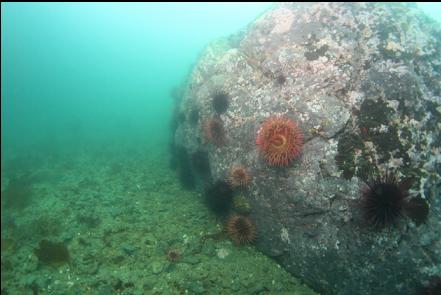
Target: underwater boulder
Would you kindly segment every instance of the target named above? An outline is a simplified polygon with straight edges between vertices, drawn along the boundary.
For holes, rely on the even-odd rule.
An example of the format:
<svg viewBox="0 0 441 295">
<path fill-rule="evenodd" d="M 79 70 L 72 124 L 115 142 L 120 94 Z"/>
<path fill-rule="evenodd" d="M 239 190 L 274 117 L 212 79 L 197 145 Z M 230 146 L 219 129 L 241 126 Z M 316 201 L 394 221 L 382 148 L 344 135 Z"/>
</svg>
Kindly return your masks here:
<svg viewBox="0 0 441 295">
<path fill-rule="evenodd" d="M 212 180 L 197 176 L 199 181 L 225 181 L 232 165 L 240 162 L 254 177 L 241 194 L 251 205 L 250 215 L 256 226 L 256 247 L 322 294 L 413 294 L 428 283 L 432 277 L 441 275 L 441 184 L 440 172 L 441 160 L 441 26 L 412 5 L 384 3 L 283 3 L 275 5 L 249 25 L 235 42 L 225 39 L 214 42 L 207 47 L 194 67 L 179 107 L 187 116 L 197 107 L 200 119 L 196 125 L 184 121 L 176 130 L 175 139 L 191 153 L 200 150 L 207 151 Z M 213 145 L 205 140 L 202 122 L 214 116 L 223 122 L 225 145 Z M 228 95 L 228 105 L 222 113 L 213 110 L 213 91 L 222 91 Z M 277 125 L 266 123 L 270 117 Z"/>
</svg>

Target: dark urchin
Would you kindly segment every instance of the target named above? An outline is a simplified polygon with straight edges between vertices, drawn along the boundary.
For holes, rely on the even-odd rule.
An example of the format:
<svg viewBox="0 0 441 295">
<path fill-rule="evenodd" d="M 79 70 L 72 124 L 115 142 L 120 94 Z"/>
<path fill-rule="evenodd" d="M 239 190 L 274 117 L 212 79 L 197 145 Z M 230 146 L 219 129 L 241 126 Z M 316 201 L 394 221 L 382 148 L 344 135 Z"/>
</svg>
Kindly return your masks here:
<svg viewBox="0 0 441 295">
<path fill-rule="evenodd" d="M 282 74 L 281 74 L 277 76 L 275 80 L 276 84 L 280 86 L 284 84 L 285 84 L 286 80 L 286 77 Z"/>
<path fill-rule="evenodd" d="M 255 225 L 249 217 L 240 215 L 233 215 L 228 219 L 226 229 L 228 234 L 233 241 L 237 245 L 244 245 L 252 243 L 256 237 L 256 232 Z"/>
<path fill-rule="evenodd" d="M 369 181 L 363 189 L 360 204 L 365 220 L 368 224 L 380 229 L 390 226 L 395 223 L 397 219 L 403 216 L 406 203 L 406 199 L 408 196 L 409 183 L 406 181 L 402 182 L 398 182 L 395 176 L 387 173 L 385 177 Z"/>
<path fill-rule="evenodd" d="M 225 138 L 225 131 L 222 120 L 219 118 L 214 117 L 206 120 L 205 121 L 203 125 L 203 130 L 205 137 L 206 141 L 215 144 L 216 146 L 220 146 L 224 145 L 226 141 Z"/>
<path fill-rule="evenodd" d="M 227 182 L 219 180 L 217 182 L 208 187 L 205 191 L 205 198 L 206 204 L 210 209 L 216 213 L 221 214 L 227 213 L 231 205 L 233 197 L 233 190 Z"/>
<path fill-rule="evenodd" d="M 210 166 L 209 162 L 208 153 L 202 150 L 198 150 L 192 154 L 191 158 L 192 164 L 194 168 L 197 173 L 205 175 L 209 175 L 210 173 Z"/>
<path fill-rule="evenodd" d="M 227 109 L 229 105 L 229 97 L 227 93 L 221 90 L 217 90 L 213 93 L 212 98 L 213 108 L 217 114 L 221 114 L 225 112 Z"/>
</svg>

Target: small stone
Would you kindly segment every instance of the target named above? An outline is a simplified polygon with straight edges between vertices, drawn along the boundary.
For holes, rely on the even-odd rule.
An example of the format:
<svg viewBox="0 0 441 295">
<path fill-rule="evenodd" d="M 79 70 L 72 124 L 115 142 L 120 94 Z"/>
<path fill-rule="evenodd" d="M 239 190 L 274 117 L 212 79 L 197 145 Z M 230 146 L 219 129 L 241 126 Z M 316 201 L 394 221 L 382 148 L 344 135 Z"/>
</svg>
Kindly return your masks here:
<svg viewBox="0 0 441 295">
<path fill-rule="evenodd" d="M 234 292 L 238 292 L 239 291 L 241 286 L 240 285 L 237 281 L 236 279 L 233 283 L 232 281 L 230 288 L 231 286 L 231 288 Z"/>
<path fill-rule="evenodd" d="M 195 294 L 205 294 L 205 289 L 200 281 L 196 281 L 192 283 L 190 287 L 191 291 Z"/>
<path fill-rule="evenodd" d="M 164 264 L 158 261 L 156 261 L 151 264 L 151 269 L 153 274 L 160 274 L 164 269 Z"/>
<path fill-rule="evenodd" d="M 107 284 L 102 286 L 96 291 L 98 291 L 98 295 L 109 295 L 113 294 L 113 289 L 111 285 Z"/>
<path fill-rule="evenodd" d="M 129 256 L 131 256 L 136 252 L 136 248 L 131 245 L 127 244 L 124 244 L 122 247 L 122 251 L 128 255 Z"/>
<path fill-rule="evenodd" d="M 145 236 L 144 240 L 144 244 L 146 244 L 148 246 L 154 246 L 158 243 L 157 242 L 154 236 L 153 236 L 149 234 Z"/>
<path fill-rule="evenodd" d="M 259 294 L 264 291 L 265 291 L 265 288 L 263 284 L 261 283 L 257 283 L 257 284 L 249 289 L 251 295 L 252 294 Z"/>
<path fill-rule="evenodd" d="M 97 274 L 99 270 L 99 263 L 97 262 L 93 262 L 95 263 L 85 264 L 81 265 L 81 271 L 82 273 L 87 275 L 92 276 Z"/>
<path fill-rule="evenodd" d="M 217 249 L 217 254 L 218 258 L 222 259 L 226 258 L 229 254 L 229 251 L 228 250 L 224 248 L 219 248 L 221 249 Z"/>
<path fill-rule="evenodd" d="M 193 256 L 188 256 L 190 257 L 186 257 L 181 261 L 184 263 L 186 263 L 194 265 L 198 264 L 201 261 L 199 257 Z"/>
<path fill-rule="evenodd" d="M 209 256 L 217 255 L 216 254 L 216 250 L 214 244 L 215 243 L 211 240 L 207 240 L 203 246 L 202 250 L 202 254 Z"/>
</svg>

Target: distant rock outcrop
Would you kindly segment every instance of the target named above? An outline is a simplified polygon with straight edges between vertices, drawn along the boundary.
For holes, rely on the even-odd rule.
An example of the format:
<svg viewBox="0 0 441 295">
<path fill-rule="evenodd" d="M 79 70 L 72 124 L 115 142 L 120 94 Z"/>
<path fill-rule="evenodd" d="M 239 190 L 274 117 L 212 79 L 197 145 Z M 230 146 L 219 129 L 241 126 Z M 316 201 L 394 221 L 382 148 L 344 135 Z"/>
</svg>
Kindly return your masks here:
<svg viewBox="0 0 441 295">
<path fill-rule="evenodd" d="M 263 252 L 276 259 L 289 271 L 323 294 L 369 295 L 374 294 L 402 295 L 413 294 L 441 274 L 441 134 L 441 26 L 428 18 L 413 6 L 387 3 L 307 3 L 303 4 L 278 4 L 258 18 L 243 32 L 208 46 L 195 66 L 178 109 L 186 116 L 177 126 L 174 144 L 187 150 L 188 154 L 207 151 L 211 177 L 197 176 L 200 185 L 228 179 L 229 172 L 234 165 L 244 166 L 251 175 L 251 183 L 239 193 L 251 204 L 250 216 L 255 223 L 257 232 L 256 246 Z M 409 198 L 419 197 L 430 207 L 427 219 L 421 224 L 404 215 L 382 230 L 366 224 L 359 201 L 365 184 L 376 177 L 384 178 L 391 173 L 399 182 L 408 182 Z M 269 165 L 256 143 L 256 137 L 263 122 L 273 116 L 288 118 L 296 123 L 304 136 L 300 155 L 289 158 L 288 165 L 280 167 Z M 223 124 L 222 128 L 209 131 L 223 138 L 221 144 L 214 144 L 204 136 L 204 123 L 214 119 Z M 270 147 L 276 152 L 282 150 L 291 135 L 286 132 L 271 139 Z M 221 92 L 228 101 L 225 112 L 219 113 L 213 105 L 213 96 Z M 199 119 L 196 124 L 192 117 L 196 111 Z"/>
</svg>

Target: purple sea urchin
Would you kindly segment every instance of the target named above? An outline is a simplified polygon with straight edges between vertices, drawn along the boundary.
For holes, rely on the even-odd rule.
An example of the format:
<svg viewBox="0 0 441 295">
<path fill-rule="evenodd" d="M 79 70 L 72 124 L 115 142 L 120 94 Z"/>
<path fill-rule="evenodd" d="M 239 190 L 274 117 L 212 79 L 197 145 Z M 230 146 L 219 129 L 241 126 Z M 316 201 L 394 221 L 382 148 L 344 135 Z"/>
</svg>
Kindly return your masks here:
<svg viewBox="0 0 441 295">
<path fill-rule="evenodd" d="M 175 249 L 168 249 L 166 253 L 167 260 L 173 263 L 174 263 L 178 262 L 181 258 L 181 252 L 179 250 Z"/>
<path fill-rule="evenodd" d="M 210 118 L 205 121 L 203 125 L 204 134 L 207 141 L 219 146 L 223 145 L 225 142 L 225 131 L 223 125 L 223 123 L 220 118 Z"/>
<path fill-rule="evenodd" d="M 229 176 L 229 182 L 233 188 L 241 187 L 245 187 L 250 183 L 251 179 L 251 177 L 248 172 L 246 168 L 242 166 L 234 166 L 230 169 Z"/>
<path fill-rule="evenodd" d="M 228 219 L 226 229 L 227 233 L 236 245 L 244 245 L 252 243 L 256 237 L 256 232 L 255 225 L 249 217 L 240 215 L 233 215 Z"/>
</svg>

